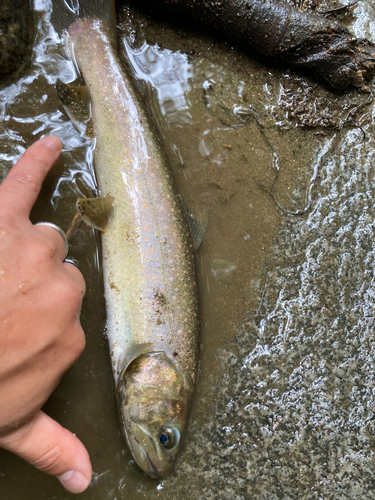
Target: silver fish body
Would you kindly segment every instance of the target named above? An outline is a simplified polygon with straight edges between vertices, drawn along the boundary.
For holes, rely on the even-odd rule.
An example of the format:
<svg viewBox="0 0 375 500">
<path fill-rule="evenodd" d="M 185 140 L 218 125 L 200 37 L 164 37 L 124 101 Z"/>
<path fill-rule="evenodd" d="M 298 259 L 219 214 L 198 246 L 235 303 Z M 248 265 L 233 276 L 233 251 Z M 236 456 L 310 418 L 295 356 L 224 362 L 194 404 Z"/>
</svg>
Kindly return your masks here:
<svg viewBox="0 0 375 500">
<path fill-rule="evenodd" d="M 114 376 L 124 433 L 136 462 L 152 477 L 158 477 L 167 473 L 173 465 L 185 430 L 192 390 L 196 375 L 198 331 L 198 311 L 193 249 L 189 228 L 178 196 L 174 190 L 159 143 L 130 80 L 124 70 L 100 20 L 84 18 L 74 22 L 69 29 L 69 38 L 76 60 L 90 93 L 95 137 L 95 168 L 101 196 L 111 195 L 114 199 L 113 212 L 102 236 L 105 295 L 107 314 L 107 331 Z"/>
</svg>

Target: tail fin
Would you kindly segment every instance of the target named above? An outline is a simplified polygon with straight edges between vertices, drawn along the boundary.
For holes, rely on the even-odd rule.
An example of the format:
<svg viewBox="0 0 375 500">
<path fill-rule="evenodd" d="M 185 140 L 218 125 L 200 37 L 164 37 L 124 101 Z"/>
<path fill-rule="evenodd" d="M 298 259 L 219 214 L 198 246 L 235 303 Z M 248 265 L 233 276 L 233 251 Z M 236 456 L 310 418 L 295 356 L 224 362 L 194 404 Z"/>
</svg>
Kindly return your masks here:
<svg viewBox="0 0 375 500">
<path fill-rule="evenodd" d="M 80 19 L 88 18 L 91 19 L 97 19 L 103 22 L 107 29 L 109 35 L 114 43 L 116 43 L 116 27 L 115 4 L 115 0 L 53 0 L 53 10 L 51 18 L 51 22 L 56 30 L 60 35 L 69 29 L 70 25 Z"/>
</svg>

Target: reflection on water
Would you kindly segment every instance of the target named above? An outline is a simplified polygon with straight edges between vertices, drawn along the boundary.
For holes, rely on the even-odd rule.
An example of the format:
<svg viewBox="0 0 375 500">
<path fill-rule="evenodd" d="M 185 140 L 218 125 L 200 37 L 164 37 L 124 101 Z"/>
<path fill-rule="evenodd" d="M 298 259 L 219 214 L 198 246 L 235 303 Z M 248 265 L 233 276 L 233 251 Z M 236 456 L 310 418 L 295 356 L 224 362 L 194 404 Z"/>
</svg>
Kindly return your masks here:
<svg viewBox="0 0 375 500">
<path fill-rule="evenodd" d="M 70 254 L 85 275 L 88 287 L 81 318 L 87 337 L 87 350 L 66 376 L 47 404 L 46 411 L 80 437 L 90 452 L 94 470 L 92 486 L 80 497 L 90 500 L 113 500 L 145 498 L 186 499 L 373 498 L 375 410 L 374 340 L 374 159 L 372 94 L 331 92 L 309 78 L 266 66 L 225 45 L 150 18 L 125 4 L 118 7 L 121 56 L 131 70 L 153 116 L 166 149 L 178 190 L 193 213 L 202 214 L 208 221 L 207 235 L 197 255 L 202 322 L 200 368 L 187 443 L 174 473 L 162 481 L 149 480 L 134 464 L 121 437 L 117 418 L 107 343 L 104 334 L 105 319 L 98 235 L 82 224 L 74 235 Z M 57 36 L 47 22 L 51 6 L 49 0 L 37 0 L 40 18 L 33 65 L 21 79 L 0 89 L 0 174 L 2 178 L 27 146 L 46 133 L 55 133 L 63 140 L 63 156 L 47 179 L 32 215 L 33 220 L 50 220 L 66 228 L 74 216 L 76 198 L 96 193 L 92 143 L 80 135 L 67 116 L 54 88 L 57 77 L 66 83 L 76 78 L 75 68 L 57 45 Z M 14 456 L 0 450 L 0 498 L 15 500 L 63 500 L 74 497 L 63 490 L 56 480 L 38 472 Z M 355 7 L 354 28 L 370 37 L 372 3 L 368 0 Z M 289 215 L 304 208 L 312 178 L 315 187 L 311 207 L 304 215 Z M 154 39 L 160 46 L 145 43 Z"/>
<path fill-rule="evenodd" d="M 132 49 L 125 37 L 123 40 L 127 60 L 135 74 L 136 78 L 142 82 L 149 82 L 156 93 L 156 97 L 162 114 L 167 122 L 178 126 L 178 124 L 192 124 L 192 117 L 189 111 L 190 103 L 186 101 L 189 88 L 189 79 L 193 77 L 192 66 L 189 62 L 188 57 L 184 54 L 174 53 L 168 50 L 161 51 L 156 48 L 144 43 L 141 49 Z"/>
</svg>

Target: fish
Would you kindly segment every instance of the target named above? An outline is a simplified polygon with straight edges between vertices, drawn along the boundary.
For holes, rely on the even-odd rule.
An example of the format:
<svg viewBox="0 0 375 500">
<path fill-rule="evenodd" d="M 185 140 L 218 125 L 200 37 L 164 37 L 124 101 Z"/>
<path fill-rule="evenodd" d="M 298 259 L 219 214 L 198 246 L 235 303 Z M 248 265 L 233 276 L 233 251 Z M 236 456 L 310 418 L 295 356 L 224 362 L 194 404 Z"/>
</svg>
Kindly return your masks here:
<svg viewBox="0 0 375 500">
<path fill-rule="evenodd" d="M 116 26 L 114 2 L 102 0 L 56 0 L 53 5 L 52 24 L 64 38 L 65 44 L 79 69 L 90 94 L 95 145 L 94 166 L 100 194 L 99 204 L 108 199 L 104 224 L 97 220 L 94 224 L 102 229 L 102 258 L 107 319 L 106 327 L 122 431 L 135 462 L 152 478 L 164 477 L 172 470 L 185 435 L 193 391 L 197 375 L 199 317 L 194 248 L 188 221 L 181 199 L 174 188 L 164 153 L 155 129 L 131 80 L 120 62 L 116 48 Z M 95 199 L 86 204 L 81 200 L 81 211 L 90 219 L 90 210 L 95 207 Z"/>
</svg>

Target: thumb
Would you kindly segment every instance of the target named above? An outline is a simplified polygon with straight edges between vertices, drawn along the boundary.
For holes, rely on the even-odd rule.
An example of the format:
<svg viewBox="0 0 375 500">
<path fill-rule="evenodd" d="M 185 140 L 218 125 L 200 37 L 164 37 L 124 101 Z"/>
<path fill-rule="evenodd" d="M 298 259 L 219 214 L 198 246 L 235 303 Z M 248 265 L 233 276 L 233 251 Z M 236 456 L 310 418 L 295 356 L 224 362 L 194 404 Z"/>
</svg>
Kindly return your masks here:
<svg viewBox="0 0 375 500">
<path fill-rule="evenodd" d="M 57 477 L 66 489 L 73 493 L 80 493 L 87 489 L 91 481 L 92 471 L 91 463 L 87 450 L 78 438 L 43 412 L 39 410 L 31 420 L 19 428 L 4 436 L 0 436 L 0 446 L 18 455 L 40 470 Z"/>
</svg>

